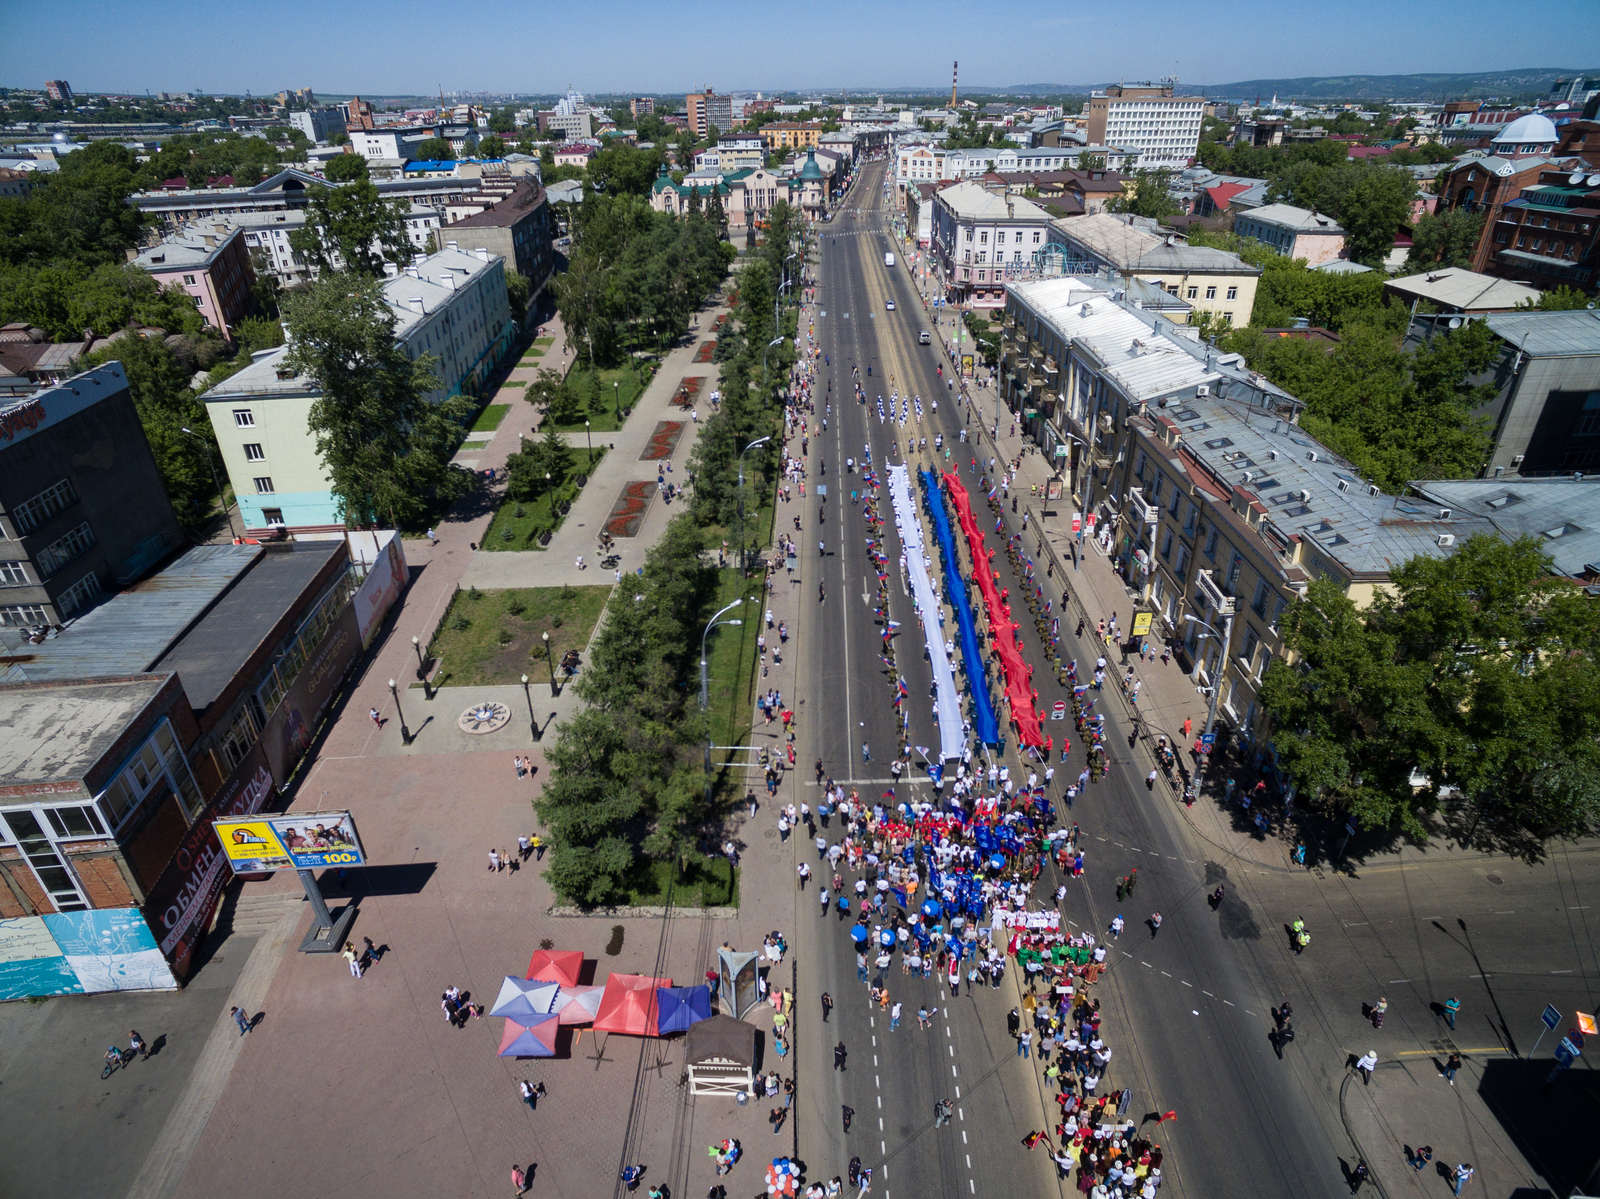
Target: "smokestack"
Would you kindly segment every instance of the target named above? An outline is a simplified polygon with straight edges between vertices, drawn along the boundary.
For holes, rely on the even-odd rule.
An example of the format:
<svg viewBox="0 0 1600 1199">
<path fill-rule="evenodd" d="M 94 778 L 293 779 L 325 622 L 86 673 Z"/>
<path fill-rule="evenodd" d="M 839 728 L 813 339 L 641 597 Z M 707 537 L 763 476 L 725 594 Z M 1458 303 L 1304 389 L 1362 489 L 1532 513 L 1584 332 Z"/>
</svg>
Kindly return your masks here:
<svg viewBox="0 0 1600 1199">
<path fill-rule="evenodd" d="M 956 107 L 957 101 L 957 80 L 958 60 L 953 61 L 952 82 L 952 89 L 950 99 L 950 107 L 952 110 Z"/>
</svg>

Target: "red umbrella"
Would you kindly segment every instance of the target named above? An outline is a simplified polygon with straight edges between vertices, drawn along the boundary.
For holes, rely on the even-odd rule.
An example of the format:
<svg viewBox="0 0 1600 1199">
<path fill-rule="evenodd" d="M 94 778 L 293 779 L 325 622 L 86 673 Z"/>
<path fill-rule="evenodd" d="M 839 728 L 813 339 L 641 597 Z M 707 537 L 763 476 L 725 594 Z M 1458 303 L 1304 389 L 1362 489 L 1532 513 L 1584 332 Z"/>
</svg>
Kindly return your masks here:
<svg viewBox="0 0 1600 1199">
<path fill-rule="evenodd" d="M 594 1030 L 640 1036 L 659 1036 L 657 989 L 674 985 L 670 978 L 653 978 L 648 976 L 612 973 L 608 978 L 594 1025 Z"/>
<path fill-rule="evenodd" d="M 542 950 L 534 951 L 526 977 L 531 980 L 551 981 L 568 987 L 577 986 L 583 962 L 583 954 L 578 951 Z"/>
</svg>

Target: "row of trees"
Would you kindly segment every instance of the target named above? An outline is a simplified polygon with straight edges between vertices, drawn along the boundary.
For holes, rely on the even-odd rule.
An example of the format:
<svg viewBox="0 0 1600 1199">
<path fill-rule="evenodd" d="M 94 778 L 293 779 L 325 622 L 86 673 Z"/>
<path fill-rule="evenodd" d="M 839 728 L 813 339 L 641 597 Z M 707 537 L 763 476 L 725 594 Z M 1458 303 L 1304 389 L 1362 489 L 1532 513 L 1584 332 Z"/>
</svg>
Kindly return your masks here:
<svg viewBox="0 0 1600 1199">
<path fill-rule="evenodd" d="M 701 565 L 701 532 L 687 513 L 674 518 L 646 557 L 642 570 L 614 589 L 600 633 L 591 645 L 588 664 L 574 685 L 585 707 L 563 727 L 548 753 L 551 775 L 533 806 L 548 833 L 551 853 L 546 877 L 559 896 L 591 906 L 625 898 L 630 878 L 645 859 L 670 860 L 707 818 L 700 764 L 705 727 L 688 682 L 696 656 L 699 621 L 715 591 L 715 573 Z"/>
<path fill-rule="evenodd" d="M 687 333 L 689 316 L 722 281 L 736 252 L 719 238 L 710 222 L 702 218 L 681 219 L 651 210 L 647 201 L 636 196 L 586 193 L 583 204 L 574 212 L 568 270 L 555 281 L 557 309 L 581 360 L 590 367 L 615 365 L 631 349 L 666 345 Z"/>
<path fill-rule="evenodd" d="M 1592 834 L 1600 817 L 1600 609 L 1571 581 L 1552 577 L 1553 565 L 1535 537 L 1513 542 L 1483 534 L 1465 540 L 1450 557 L 1416 557 L 1391 573 L 1391 586 L 1362 611 L 1333 580 L 1319 579 L 1283 616 L 1284 644 L 1300 657 L 1292 666 L 1276 660 L 1266 675 L 1260 696 L 1274 717 L 1273 743 L 1279 762 L 1306 792 L 1355 817 L 1364 829 L 1392 829 L 1423 838 L 1444 800 L 1455 798 L 1466 803 L 1472 827 L 1456 830 L 1464 840 L 1488 831 L 1534 852 L 1538 838 Z"/>
</svg>

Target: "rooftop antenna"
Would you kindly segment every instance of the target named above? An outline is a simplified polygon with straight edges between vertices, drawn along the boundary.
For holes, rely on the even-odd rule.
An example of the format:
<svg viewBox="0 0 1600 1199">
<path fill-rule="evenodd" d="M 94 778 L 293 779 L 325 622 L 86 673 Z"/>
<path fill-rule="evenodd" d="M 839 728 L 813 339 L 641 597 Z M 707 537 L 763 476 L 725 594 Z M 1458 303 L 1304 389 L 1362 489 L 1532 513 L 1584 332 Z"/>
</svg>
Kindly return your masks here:
<svg viewBox="0 0 1600 1199">
<path fill-rule="evenodd" d="M 952 86 L 950 98 L 950 106 L 953 111 L 957 104 L 957 80 L 958 60 L 953 61 L 952 80 Z"/>
</svg>

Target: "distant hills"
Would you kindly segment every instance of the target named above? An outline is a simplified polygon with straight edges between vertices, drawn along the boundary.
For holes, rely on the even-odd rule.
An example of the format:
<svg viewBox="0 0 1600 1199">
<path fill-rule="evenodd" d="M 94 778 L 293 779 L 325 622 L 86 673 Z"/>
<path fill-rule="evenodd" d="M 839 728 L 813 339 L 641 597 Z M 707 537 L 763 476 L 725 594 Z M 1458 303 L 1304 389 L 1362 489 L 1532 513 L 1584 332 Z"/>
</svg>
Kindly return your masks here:
<svg viewBox="0 0 1600 1199">
<path fill-rule="evenodd" d="M 1433 101 L 1506 97 L 1547 92 L 1556 79 L 1580 75 L 1600 81 L 1600 68 L 1588 70 L 1573 68 L 1528 68 L 1488 72 L 1391 75 L 1362 75 L 1261 79 L 1215 84 L 1181 81 L 1180 90 L 1229 99 L 1254 99 L 1258 94 L 1264 98 L 1332 100 L 1392 100 Z M 991 89 L 974 86 L 962 89 L 977 94 L 1031 95 L 1082 94 L 1106 86 L 1102 84 L 1024 84 Z"/>
</svg>

